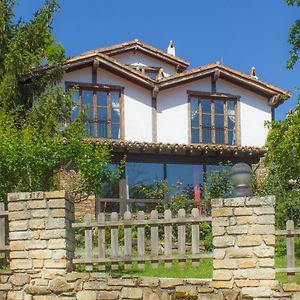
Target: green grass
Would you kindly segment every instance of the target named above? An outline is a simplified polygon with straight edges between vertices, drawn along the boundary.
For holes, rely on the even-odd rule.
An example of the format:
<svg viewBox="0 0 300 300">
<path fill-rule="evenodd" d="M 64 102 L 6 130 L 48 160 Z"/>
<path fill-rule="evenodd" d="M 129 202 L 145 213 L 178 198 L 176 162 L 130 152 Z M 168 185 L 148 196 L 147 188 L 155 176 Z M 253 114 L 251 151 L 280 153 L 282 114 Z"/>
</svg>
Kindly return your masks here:
<svg viewBox="0 0 300 300">
<path fill-rule="evenodd" d="M 283 283 L 290 282 L 295 282 L 299 284 L 300 284 L 300 273 L 296 273 L 296 274 L 294 278 L 295 279 L 289 280 L 286 273 L 277 273 L 276 275 L 276 279 L 280 282 L 285 282 Z M 286 268 L 287 265 L 286 256 L 282 256 L 278 257 L 275 257 L 275 268 Z M 300 258 L 296 258 L 295 265 L 296 267 L 300 267 Z"/>
<path fill-rule="evenodd" d="M 192 261 L 188 260 L 184 268 L 180 268 L 177 261 L 172 262 L 172 267 L 168 268 L 165 267 L 163 262 L 160 262 L 158 268 L 152 268 L 151 263 L 147 261 L 144 269 L 138 269 L 138 264 L 133 264 L 132 269 L 130 270 L 125 270 L 124 267 L 119 268 L 119 270 L 115 271 L 111 270 L 110 273 L 127 274 L 141 276 L 159 277 L 176 278 L 212 278 L 212 259 L 202 259 L 199 266 L 195 267 L 192 266 Z"/>
</svg>

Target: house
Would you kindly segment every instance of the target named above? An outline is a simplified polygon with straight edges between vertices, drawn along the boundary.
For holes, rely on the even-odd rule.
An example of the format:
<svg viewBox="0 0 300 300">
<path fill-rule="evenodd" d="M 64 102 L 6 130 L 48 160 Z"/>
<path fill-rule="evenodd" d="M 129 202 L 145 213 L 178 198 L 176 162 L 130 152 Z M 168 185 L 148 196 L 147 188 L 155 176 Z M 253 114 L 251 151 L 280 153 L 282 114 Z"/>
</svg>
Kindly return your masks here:
<svg viewBox="0 0 300 300">
<path fill-rule="evenodd" d="M 100 144 L 110 144 L 113 150 L 113 162 L 112 169 L 116 168 L 121 159 L 126 155 L 126 163 L 125 170 L 118 180 L 103 189 L 104 194 L 100 196 L 97 202 L 98 209 L 103 210 L 116 209 L 122 212 L 129 207 L 133 208 L 139 203 L 154 202 L 150 199 L 136 200 L 142 198 L 140 186 L 152 186 L 156 180 L 166 180 L 175 190 L 179 187 L 176 183 L 181 182 L 180 188 L 197 200 L 201 199 L 209 174 L 218 169 L 220 163 L 234 163 L 242 161 L 250 164 L 257 163 L 264 153 L 263 148 L 268 131 L 264 124 L 266 120 L 272 120 L 275 108 L 281 103 L 283 97 L 290 96 L 287 92 L 277 87 L 259 80 L 255 75 L 254 68 L 249 76 L 219 63 L 210 64 L 188 70 L 189 62 L 175 56 L 175 46 L 171 41 L 166 52 L 143 43 L 136 39 L 135 40 L 87 52 L 67 60 L 67 71 L 60 85 L 67 89 L 75 86 L 79 89 L 73 95 L 75 105 L 72 112 L 73 118 L 83 106 L 89 107 L 86 124 L 87 134 Z"/>
</svg>

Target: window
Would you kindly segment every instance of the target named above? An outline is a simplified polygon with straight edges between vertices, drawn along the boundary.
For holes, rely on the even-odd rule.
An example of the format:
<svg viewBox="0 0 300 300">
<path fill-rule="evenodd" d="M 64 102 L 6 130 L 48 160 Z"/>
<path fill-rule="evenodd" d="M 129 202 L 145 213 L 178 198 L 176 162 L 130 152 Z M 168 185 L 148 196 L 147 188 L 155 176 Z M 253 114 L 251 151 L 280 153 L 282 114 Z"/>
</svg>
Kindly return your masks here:
<svg viewBox="0 0 300 300">
<path fill-rule="evenodd" d="M 236 143 L 236 124 L 235 120 L 236 112 L 236 99 L 212 97 L 206 96 L 190 96 L 191 110 L 191 143 L 209 143 L 235 145 Z"/>
<path fill-rule="evenodd" d="M 74 104 L 71 115 L 71 119 L 74 119 L 78 114 L 80 109 L 84 108 L 87 109 L 86 128 L 86 132 L 88 136 L 112 139 L 121 139 L 121 126 L 122 122 L 121 113 L 121 104 L 120 106 L 122 90 L 118 89 L 101 88 L 101 85 L 97 88 L 79 86 L 79 89 L 73 92 L 72 96 L 73 98 Z"/>
</svg>

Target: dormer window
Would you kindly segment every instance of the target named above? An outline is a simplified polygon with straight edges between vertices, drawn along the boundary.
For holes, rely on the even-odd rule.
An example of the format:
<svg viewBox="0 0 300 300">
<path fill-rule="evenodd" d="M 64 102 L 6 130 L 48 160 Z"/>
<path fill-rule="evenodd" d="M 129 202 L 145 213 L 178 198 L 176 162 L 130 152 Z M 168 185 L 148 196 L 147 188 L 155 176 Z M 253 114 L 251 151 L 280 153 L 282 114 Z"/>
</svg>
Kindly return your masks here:
<svg viewBox="0 0 300 300">
<path fill-rule="evenodd" d="M 190 95 L 189 99 L 191 110 L 190 112 L 191 116 L 191 143 L 221 144 L 236 145 L 236 107 L 237 99 L 205 95 Z"/>
<path fill-rule="evenodd" d="M 87 115 L 85 123 L 86 131 L 87 136 L 94 137 L 112 139 L 119 139 L 123 138 L 122 95 L 122 88 L 104 85 L 70 84 L 67 86 L 78 86 L 78 90 L 75 91 L 72 96 L 75 104 L 72 110 L 71 118 L 75 118 L 79 110 L 85 108 L 87 109 Z"/>
</svg>

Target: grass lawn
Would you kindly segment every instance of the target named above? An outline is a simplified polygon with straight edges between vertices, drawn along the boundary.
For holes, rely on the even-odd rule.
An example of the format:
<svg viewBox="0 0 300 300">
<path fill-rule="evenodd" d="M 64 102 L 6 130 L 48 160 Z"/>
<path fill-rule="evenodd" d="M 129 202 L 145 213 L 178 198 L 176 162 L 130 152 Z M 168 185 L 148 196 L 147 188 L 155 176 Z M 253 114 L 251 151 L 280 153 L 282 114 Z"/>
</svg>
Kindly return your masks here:
<svg viewBox="0 0 300 300">
<path fill-rule="evenodd" d="M 159 277 L 176 278 L 212 278 L 212 259 L 201 259 L 199 267 L 193 267 L 191 261 L 187 261 L 187 262 L 184 268 L 179 268 L 178 261 L 174 261 L 171 268 L 166 268 L 162 262 L 160 262 L 158 268 L 152 268 L 151 264 L 150 262 L 146 262 L 144 270 L 138 269 L 137 264 L 133 264 L 133 268 L 130 270 L 126 270 L 122 267 L 117 271 L 110 271 L 110 273 L 127 274 L 141 276 Z"/>
<path fill-rule="evenodd" d="M 111 270 L 108 265 L 105 271 L 111 274 L 126 274 L 140 276 L 160 277 L 175 278 L 212 278 L 212 259 L 202 259 L 198 267 L 193 267 L 191 261 L 187 261 L 185 268 L 180 268 L 177 261 L 174 261 L 171 268 L 166 268 L 163 262 L 160 262 L 158 268 L 152 268 L 151 263 L 146 261 L 144 269 L 139 269 L 137 263 L 134 263 L 131 270 L 125 270 L 123 265 L 121 264 L 118 270 Z M 282 273 L 276 273 L 276 279 L 281 282 L 295 282 L 300 284 L 300 273 L 296 273 L 294 280 L 289 280 L 286 274 Z M 275 268 L 282 268 L 286 267 L 286 256 L 275 257 Z M 296 266 L 300 267 L 300 258 L 296 258 Z M 79 271 L 84 271 L 83 267 L 79 266 L 76 269 Z"/>
<path fill-rule="evenodd" d="M 300 284 L 300 273 L 296 273 L 296 274 L 293 280 L 289 280 L 286 273 L 277 273 L 276 275 L 276 279 L 281 282 L 295 282 L 299 284 Z M 275 257 L 275 267 L 278 268 L 286 268 L 287 265 L 286 260 L 286 256 L 283 256 L 279 257 Z M 296 258 L 296 259 L 295 263 L 296 267 L 300 267 L 300 258 Z"/>
</svg>

